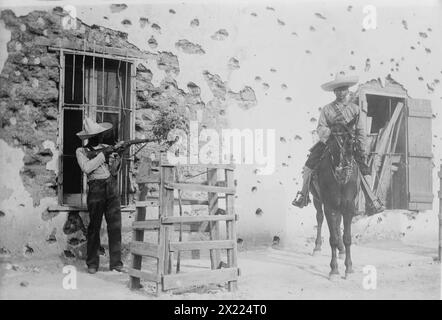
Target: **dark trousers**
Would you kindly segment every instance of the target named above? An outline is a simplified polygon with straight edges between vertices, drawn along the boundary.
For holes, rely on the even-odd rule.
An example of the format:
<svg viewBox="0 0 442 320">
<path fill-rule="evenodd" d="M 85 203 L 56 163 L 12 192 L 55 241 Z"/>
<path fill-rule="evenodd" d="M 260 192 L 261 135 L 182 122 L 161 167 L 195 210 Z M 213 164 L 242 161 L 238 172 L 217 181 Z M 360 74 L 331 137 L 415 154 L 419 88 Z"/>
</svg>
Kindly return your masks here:
<svg viewBox="0 0 442 320">
<path fill-rule="evenodd" d="M 109 243 L 110 267 L 111 269 L 118 266 L 122 266 L 121 255 L 121 219 L 120 198 L 118 190 L 117 180 L 114 176 L 104 180 L 93 180 L 89 182 L 89 190 L 87 199 L 87 203 L 90 219 L 90 221 L 87 232 L 87 258 L 86 262 L 88 267 L 92 267 L 99 268 L 99 263 L 100 233 L 103 215 L 104 214 L 106 220 Z"/>
</svg>

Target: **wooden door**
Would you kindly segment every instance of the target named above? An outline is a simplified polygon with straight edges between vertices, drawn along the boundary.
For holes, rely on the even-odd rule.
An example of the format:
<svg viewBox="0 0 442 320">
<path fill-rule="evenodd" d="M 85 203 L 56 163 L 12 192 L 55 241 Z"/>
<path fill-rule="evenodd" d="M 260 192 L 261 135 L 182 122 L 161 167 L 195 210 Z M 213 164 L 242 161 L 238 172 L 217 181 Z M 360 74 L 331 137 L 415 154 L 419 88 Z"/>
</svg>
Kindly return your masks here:
<svg viewBox="0 0 442 320">
<path fill-rule="evenodd" d="M 431 101 L 422 99 L 408 99 L 407 102 L 408 111 L 407 134 L 408 141 L 407 145 L 408 149 L 408 155 L 407 159 L 408 169 L 408 206 L 409 210 L 431 210 L 433 201 L 432 178 L 432 120 Z"/>
</svg>

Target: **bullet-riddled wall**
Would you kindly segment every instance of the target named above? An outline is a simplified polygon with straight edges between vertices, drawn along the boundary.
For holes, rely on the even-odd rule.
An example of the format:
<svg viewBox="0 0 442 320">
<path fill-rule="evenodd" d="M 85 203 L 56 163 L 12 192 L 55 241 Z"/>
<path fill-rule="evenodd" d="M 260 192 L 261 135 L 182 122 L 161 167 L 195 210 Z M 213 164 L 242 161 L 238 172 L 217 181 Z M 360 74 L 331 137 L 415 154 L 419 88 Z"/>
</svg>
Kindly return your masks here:
<svg viewBox="0 0 442 320">
<path fill-rule="evenodd" d="M 319 114 L 318 109 L 333 99 L 331 94 L 320 90 L 320 84 L 329 80 L 339 71 L 359 75 L 361 83 L 374 79 L 384 80 L 388 75 L 405 87 L 411 97 L 431 99 L 433 109 L 433 143 L 434 163 L 438 166 L 442 153 L 440 146 L 441 133 L 438 107 L 441 103 L 442 49 L 438 42 L 442 34 L 442 7 L 436 2 L 411 2 L 401 5 L 373 2 L 377 12 L 376 29 L 363 29 L 364 2 L 351 4 L 341 1 L 328 4 L 322 2 L 292 3 L 282 1 L 271 3 L 258 2 L 254 5 L 245 2 L 211 3 L 156 3 L 149 5 L 129 2 L 118 5 L 75 6 L 78 18 L 88 25 L 96 25 L 128 33 L 127 41 L 143 50 L 157 54 L 163 52 L 164 61 L 173 61 L 174 68 L 166 69 L 155 60 L 145 62 L 149 80 L 160 91 L 165 91 L 164 79 L 177 82 L 170 90 L 199 95 L 199 108 L 204 111 L 202 120 L 206 127 L 221 126 L 242 129 L 275 129 L 275 172 L 269 175 L 257 175 L 256 165 L 237 166 L 236 175 L 238 194 L 235 207 L 240 217 L 238 232 L 245 245 L 270 244 L 275 235 L 283 240 L 300 241 L 313 235 L 315 222 L 312 207 L 301 210 L 289 205 L 301 183 L 301 170 L 309 149 L 315 140 L 314 132 Z M 3 147 L 14 160 L 1 159 L 5 164 L 13 162 L 12 170 L 2 171 L 2 187 L 7 188 L 4 181 L 12 181 L 15 192 L 22 192 L 26 183 L 20 174 L 24 155 L 19 147 L 1 141 Z M 3 60 L 8 56 L 7 45 L 10 37 L 3 21 L 1 56 Z M 34 10 L 53 10 L 50 6 L 12 8 L 17 16 L 25 15 Z M 30 201 L 23 206 L 35 216 L 34 202 Z M 10 197 L 3 197 L 2 207 L 11 202 Z M 145 116 L 138 119 L 139 127 L 143 128 Z M 437 190 L 436 170 L 434 170 L 434 190 Z M 51 154 L 41 155 L 51 162 Z M 0 218 L 6 222 L 8 214 L 4 209 L 5 216 Z"/>
</svg>

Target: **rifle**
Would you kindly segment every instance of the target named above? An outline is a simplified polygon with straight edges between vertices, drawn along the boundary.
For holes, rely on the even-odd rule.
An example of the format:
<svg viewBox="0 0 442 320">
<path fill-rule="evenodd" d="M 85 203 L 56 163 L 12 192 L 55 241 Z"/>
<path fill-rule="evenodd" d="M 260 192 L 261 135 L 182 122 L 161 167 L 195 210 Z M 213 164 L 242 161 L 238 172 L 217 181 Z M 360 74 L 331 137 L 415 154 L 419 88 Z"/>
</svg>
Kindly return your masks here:
<svg viewBox="0 0 442 320">
<path fill-rule="evenodd" d="M 100 149 L 94 150 L 87 150 L 87 155 L 88 159 L 92 159 L 96 157 L 100 152 L 103 152 L 108 154 L 117 153 L 121 155 L 125 150 L 131 146 L 131 145 L 144 143 L 149 142 L 154 142 L 158 140 L 154 139 L 148 138 L 150 139 L 136 139 L 125 141 L 118 147 L 114 146 L 108 146 Z"/>
</svg>

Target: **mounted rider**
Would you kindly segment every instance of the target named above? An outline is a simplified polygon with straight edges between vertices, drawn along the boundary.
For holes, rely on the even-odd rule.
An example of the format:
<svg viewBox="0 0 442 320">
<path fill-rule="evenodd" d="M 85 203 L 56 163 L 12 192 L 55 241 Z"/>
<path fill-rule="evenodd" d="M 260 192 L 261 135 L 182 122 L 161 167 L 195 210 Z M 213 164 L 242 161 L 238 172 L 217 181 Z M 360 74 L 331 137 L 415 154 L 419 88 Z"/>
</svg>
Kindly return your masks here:
<svg viewBox="0 0 442 320">
<path fill-rule="evenodd" d="M 344 124 L 354 135 L 356 146 L 356 150 L 355 159 L 360 171 L 362 180 L 365 179 L 361 184 L 367 201 L 374 212 L 378 213 L 384 210 L 383 206 L 368 186 L 367 180 L 371 179 L 370 174 L 370 170 L 366 163 L 366 132 L 364 122 L 360 117 L 361 111 L 359 106 L 350 101 L 348 88 L 358 83 L 358 77 L 354 76 L 348 76 L 338 73 L 335 79 L 322 85 L 321 88 L 326 91 L 334 91 L 336 99 L 322 108 L 318 123 L 317 132 L 320 140 L 310 149 L 310 153 L 303 169 L 303 185 L 302 190 L 298 192 L 292 204 L 301 208 L 305 206 L 309 203 L 309 191 L 312 175 L 326 149 L 326 143 L 330 136 L 332 127 L 337 124 Z"/>
</svg>

